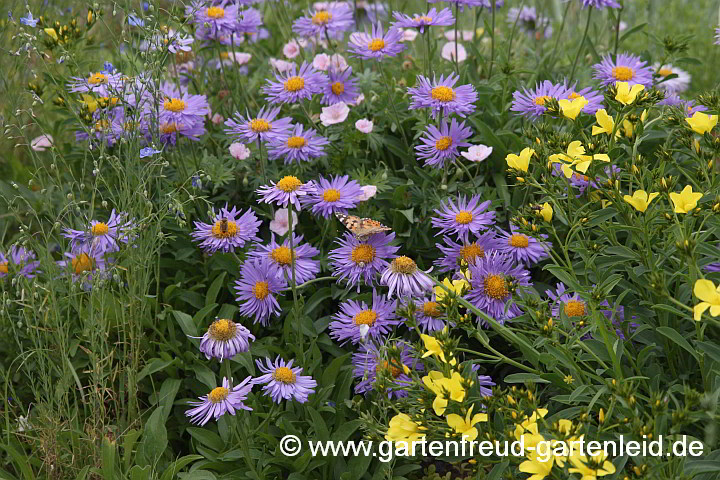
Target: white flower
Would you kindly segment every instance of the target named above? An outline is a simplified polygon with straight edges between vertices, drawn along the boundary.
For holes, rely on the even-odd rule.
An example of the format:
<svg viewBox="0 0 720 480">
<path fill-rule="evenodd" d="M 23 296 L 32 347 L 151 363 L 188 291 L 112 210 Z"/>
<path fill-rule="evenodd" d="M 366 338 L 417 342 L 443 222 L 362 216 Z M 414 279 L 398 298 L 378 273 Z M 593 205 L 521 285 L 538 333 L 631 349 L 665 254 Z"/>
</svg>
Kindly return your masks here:
<svg viewBox="0 0 720 480">
<path fill-rule="evenodd" d="M 323 71 L 327 71 L 331 63 L 330 57 L 326 54 L 322 53 L 315 56 L 313 62 L 313 67 L 317 70 Z"/>
<path fill-rule="evenodd" d="M 340 102 L 327 107 L 322 108 L 322 112 L 320 116 L 320 119 L 323 125 L 327 127 L 328 126 L 344 122 L 346 120 L 349 113 L 349 108 L 344 102 Z"/>
<path fill-rule="evenodd" d="M 269 62 L 270 62 L 271 66 L 275 68 L 279 73 L 283 73 L 288 71 L 293 67 L 294 63 L 281 60 L 273 58 L 270 58 Z"/>
<path fill-rule="evenodd" d="M 372 121 L 365 118 L 356 121 L 355 126 L 357 130 L 363 133 L 368 134 L 373 131 L 374 124 Z"/>
<path fill-rule="evenodd" d="M 467 152 L 461 152 L 461 155 L 467 159 L 474 162 L 479 162 L 484 160 L 489 157 L 493 150 L 493 148 L 480 144 L 482 145 L 471 146 Z"/>
<path fill-rule="evenodd" d="M 42 135 L 35 138 L 31 141 L 31 146 L 32 150 L 39 152 L 45 151 L 48 148 L 52 146 L 54 141 L 52 135 Z"/>
<path fill-rule="evenodd" d="M 300 46 L 297 41 L 292 40 L 285 44 L 283 48 L 283 53 L 286 58 L 292 59 L 296 57 L 300 54 Z"/>
<path fill-rule="evenodd" d="M 235 142 L 230 145 L 229 149 L 231 156 L 237 160 L 242 160 L 247 159 L 250 155 L 250 151 L 244 144 Z"/>
<path fill-rule="evenodd" d="M 370 327 L 366 324 L 360 324 L 359 329 L 361 340 L 364 344 L 366 342 Z"/>
<path fill-rule="evenodd" d="M 418 30 L 410 28 L 412 29 L 404 29 L 402 30 L 403 36 L 402 41 L 405 42 L 410 42 L 414 41 L 418 34 Z"/>
<path fill-rule="evenodd" d="M 441 57 L 446 60 L 454 62 L 455 52 L 455 42 L 447 42 L 443 47 L 441 53 Z M 467 54 L 465 49 L 462 44 L 458 44 L 457 47 L 458 63 L 462 62 L 466 60 Z"/>
<path fill-rule="evenodd" d="M 361 187 L 361 189 L 363 193 L 359 196 L 357 198 L 358 201 L 366 201 L 375 196 L 377 192 L 377 187 L 373 185 L 369 185 Z"/>
<path fill-rule="evenodd" d="M 284 208 L 276 211 L 275 214 L 275 219 L 270 222 L 269 227 L 272 232 L 278 235 L 284 235 L 289 231 L 288 224 L 288 209 Z M 297 222 L 297 215 L 294 210 L 292 213 L 292 223 L 293 229 Z"/>
<path fill-rule="evenodd" d="M 676 94 L 681 93 L 687 90 L 691 80 L 691 76 L 685 71 L 670 64 L 666 64 L 661 66 L 657 63 L 653 65 L 654 72 L 659 76 L 658 80 L 657 88 L 667 92 Z M 663 81 L 661 81 L 673 73 L 678 77 Z"/>
</svg>

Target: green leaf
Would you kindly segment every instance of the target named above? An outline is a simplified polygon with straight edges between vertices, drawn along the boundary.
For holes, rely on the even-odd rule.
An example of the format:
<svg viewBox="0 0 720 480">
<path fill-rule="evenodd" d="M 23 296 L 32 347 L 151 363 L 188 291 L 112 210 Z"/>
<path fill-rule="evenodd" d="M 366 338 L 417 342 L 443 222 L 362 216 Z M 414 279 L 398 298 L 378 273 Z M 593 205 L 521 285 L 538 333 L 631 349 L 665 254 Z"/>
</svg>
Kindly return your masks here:
<svg viewBox="0 0 720 480">
<path fill-rule="evenodd" d="M 26 455 L 22 454 L 12 446 L 8 444 L 0 444 L 0 448 L 4 449 L 12 459 L 12 465 L 21 473 L 24 480 L 34 480 L 35 478 L 30 465 L 29 459 Z"/>
<path fill-rule="evenodd" d="M 173 315 L 183 331 L 184 335 L 196 337 L 198 336 L 197 328 L 193 321 L 192 317 L 185 313 L 176 310 L 172 310 Z"/>
<path fill-rule="evenodd" d="M 111 442 L 107 437 L 103 437 L 102 448 L 102 472 L 104 480 L 115 480 L 116 476 L 116 464 L 117 448 L 115 442 Z"/>
<path fill-rule="evenodd" d="M 509 383 L 551 383 L 550 381 L 543 378 L 538 375 L 529 373 L 516 373 L 508 375 L 504 378 L 504 382 Z"/>
<path fill-rule="evenodd" d="M 696 351 L 682 335 L 675 330 L 670 327 L 658 327 L 656 331 L 670 340 L 688 352 L 698 361 L 698 356 Z"/>
<path fill-rule="evenodd" d="M 153 358 L 140 372 L 137 378 L 137 382 L 139 382 L 147 376 L 162 370 L 175 362 L 175 359 L 171 359 Z"/>
<path fill-rule="evenodd" d="M 227 272 L 223 271 L 213 282 L 206 294 L 206 298 L 205 302 L 206 306 L 212 304 L 216 303 L 217 296 L 224 283 Z"/>
<path fill-rule="evenodd" d="M 197 460 L 203 459 L 204 457 L 200 455 L 187 455 L 182 457 L 171 463 L 160 478 L 160 480 L 172 480 L 178 472 L 191 463 Z"/>
<path fill-rule="evenodd" d="M 631 28 L 624 33 L 619 39 L 620 43 L 622 42 L 630 36 L 637 32 L 641 31 L 646 25 L 647 27 L 647 23 L 643 23 L 641 24 Z"/>
<path fill-rule="evenodd" d="M 155 465 L 167 447 L 168 441 L 163 408 L 157 407 L 152 413 L 148 419 L 143 432 L 143 438 L 138 450 L 137 456 L 139 465 Z"/>
<path fill-rule="evenodd" d="M 190 427 L 186 429 L 194 439 L 203 445 L 217 452 L 222 451 L 224 447 L 224 444 L 218 435 L 206 429 L 193 427 Z"/>
</svg>

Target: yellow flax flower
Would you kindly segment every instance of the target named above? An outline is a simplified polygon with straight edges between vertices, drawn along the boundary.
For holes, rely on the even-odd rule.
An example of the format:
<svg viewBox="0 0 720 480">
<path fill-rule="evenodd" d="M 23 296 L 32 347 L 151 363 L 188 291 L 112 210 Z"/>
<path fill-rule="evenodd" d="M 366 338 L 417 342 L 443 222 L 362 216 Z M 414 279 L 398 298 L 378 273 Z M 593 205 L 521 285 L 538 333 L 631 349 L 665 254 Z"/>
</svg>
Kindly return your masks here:
<svg viewBox="0 0 720 480">
<path fill-rule="evenodd" d="M 616 94 L 615 99 L 621 103 L 625 105 L 631 104 L 635 101 L 638 94 L 643 91 L 645 87 L 640 84 L 634 84 L 630 89 L 628 82 L 616 82 Z"/>
<path fill-rule="evenodd" d="M 44 28 L 44 32 L 55 41 L 58 41 L 58 37 L 59 38 L 55 29 L 53 28 Z"/>
<path fill-rule="evenodd" d="M 473 406 L 471 406 L 464 418 L 456 414 L 449 414 L 446 419 L 448 426 L 452 428 L 457 433 L 463 436 L 463 440 L 473 441 L 478 437 L 478 432 L 474 425 L 480 422 L 488 422 L 488 417 L 486 413 L 480 413 L 472 415 Z"/>
<path fill-rule="evenodd" d="M 631 205 L 637 210 L 641 212 L 645 212 L 652 200 L 659 196 L 659 193 L 655 192 L 649 194 L 643 190 L 636 190 L 632 196 L 626 195 L 623 197 L 626 202 Z"/>
<path fill-rule="evenodd" d="M 461 296 L 465 291 L 469 290 L 470 286 L 469 282 L 465 279 L 453 280 L 452 281 L 447 278 L 443 279 L 443 286 L 438 286 L 434 287 L 434 292 L 436 297 L 436 301 L 442 302 L 448 293 L 449 290 L 450 295 L 456 295 Z M 445 288 L 447 288 L 447 292 Z"/>
<path fill-rule="evenodd" d="M 592 128 L 592 134 L 593 136 L 604 133 L 612 135 L 614 128 L 615 123 L 613 117 L 608 114 L 605 109 L 601 109 L 596 112 L 596 120 L 598 125 L 594 125 Z M 618 136 L 618 132 L 616 132 L 616 136 Z"/>
<path fill-rule="evenodd" d="M 694 320 L 699 321 L 706 310 L 710 309 L 710 315 L 715 317 L 720 315 L 720 283 L 716 288 L 712 280 L 700 279 L 696 281 L 693 291 L 696 297 L 702 301 L 694 307 Z"/>
<path fill-rule="evenodd" d="M 559 106 L 562 113 L 565 117 L 570 119 L 575 120 L 578 115 L 589 102 L 589 101 L 582 96 L 578 96 L 572 100 L 562 99 L 558 101 Z"/>
<path fill-rule="evenodd" d="M 421 338 L 427 351 L 423 354 L 422 358 L 425 358 L 431 355 L 434 355 L 439 358 L 442 362 L 447 363 L 442 347 L 442 344 L 435 338 L 431 336 L 425 334 L 421 334 Z"/>
<path fill-rule="evenodd" d="M 547 457 L 546 455 L 540 456 L 537 451 L 531 451 L 528 456 L 528 460 L 526 460 L 519 465 L 519 471 L 523 473 L 533 474 L 526 480 L 542 480 L 547 477 L 550 473 L 554 464 L 554 457 L 552 456 Z"/>
<path fill-rule="evenodd" d="M 464 400 L 466 392 L 462 385 L 462 376 L 457 372 L 453 371 L 450 378 L 445 377 L 442 372 L 436 371 L 430 371 L 428 375 L 422 378 L 423 384 L 432 392 L 436 395 L 433 405 L 433 409 L 437 415 L 443 415 L 448 404 L 448 398 L 455 401 L 460 402 Z"/>
<path fill-rule="evenodd" d="M 701 135 L 711 131 L 718 123 L 718 115 L 708 115 L 702 112 L 695 112 L 691 118 L 686 118 L 686 122 L 689 124 L 693 131 Z"/>
<path fill-rule="evenodd" d="M 599 451 L 592 455 L 590 460 L 584 455 L 580 455 L 580 451 L 574 451 L 569 460 L 574 467 L 568 469 L 569 473 L 578 473 L 582 475 L 581 480 L 595 480 L 599 477 L 613 474 L 616 470 L 614 465 L 607 459 L 607 452 Z"/>
<path fill-rule="evenodd" d="M 519 155 L 513 154 L 508 154 L 506 157 L 506 161 L 509 167 L 520 171 L 527 172 L 531 156 L 535 154 L 534 150 L 526 146 Z"/>
<path fill-rule="evenodd" d="M 426 428 L 412 420 L 409 415 L 401 413 L 396 415 L 390 420 L 388 430 L 385 439 L 389 441 L 398 442 L 413 442 L 423 440 L 427 436 L 423 432 Z"/>
<path fill-rule="evenodd" d="M 547 202 L 545 202 L 542 207 L 542 208 L 539 213 L 543 218 L 546 222 L 550 222 L 552 220 L 553 214 L 553 209 L 551 205 Z"/>
<path fill-rule="evenodd" d="M 585 148 L 580 141 L 573 141 L 568 146 L 566 154 L 554 154 L 549 157 L 550 163 L 558 163 L 562 165 L 562 171 L 566 178 L 571 178 L 574 173 L 572 167 L 580 173 L 586 173 L 592 161 L 595 160 L 606 162 L 610 162 L 610 157 L 606 154 L 596 154 L 592 156 L 585 154 Z"/>
<path fill-rule="evenodd" d="M 697 207 L 697 203 L 705 194 L 698 192 L 693 193 L 691 184 L 684 187 L 681 193 L 674 192 L 669 194 L 671 200 L 673 204 L 675 213 L 688 213 Z"/>
</svg>

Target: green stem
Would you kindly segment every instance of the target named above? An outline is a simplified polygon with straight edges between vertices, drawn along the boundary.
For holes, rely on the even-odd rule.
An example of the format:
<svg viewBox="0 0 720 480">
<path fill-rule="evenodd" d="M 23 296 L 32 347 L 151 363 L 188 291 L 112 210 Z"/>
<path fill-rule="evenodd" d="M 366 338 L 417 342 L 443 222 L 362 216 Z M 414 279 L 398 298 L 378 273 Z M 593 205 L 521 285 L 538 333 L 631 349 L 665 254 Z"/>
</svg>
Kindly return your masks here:
<svg viewBox="0 0 720 480">
<path fill-rule="evenodd" d="M 390 87 L 390 80 L 385 71 L 381 63 L 379 67 L 385 80 L 385 84 L 388 94 L 388 98 L 392 108 L 398 127 L 402 136 L 405 147 L 409 149 L 409 145 L 396 107 L 394 100 L 394 96 Z"/>
<path fill-rule="evenodd" d="M 491 4 L 491 30 L 492 28 L 491 37 L 491 53 L 490 64 L 488 74 L 488 79 L 492 77 L 492 72 L 494 64 L 495 50 L 495 34 L 496 36 L 495 27 L 495 23 L 496 17 L 495 13 L 496 8 L 495 1 L 493 0 Z"/>
<path fill-rule="evenodd" d="M 592 15 L 593 7 L 589 7 L 587 18 L 582 40 L 578 48 L 573 64 L 571 72 L 569 79 L 568 84 L 571 84 L 573 80 L 579 58 L 582 52 L 588 33 Z"/>
</svg>

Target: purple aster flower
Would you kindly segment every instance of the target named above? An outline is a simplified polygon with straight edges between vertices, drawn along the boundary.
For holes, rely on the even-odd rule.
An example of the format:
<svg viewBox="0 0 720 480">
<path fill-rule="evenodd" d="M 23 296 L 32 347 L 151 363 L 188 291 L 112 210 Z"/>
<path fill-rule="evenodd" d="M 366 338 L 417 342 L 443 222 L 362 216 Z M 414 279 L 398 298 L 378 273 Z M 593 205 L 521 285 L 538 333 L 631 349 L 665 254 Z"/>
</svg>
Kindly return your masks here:
<svg viewBox="0 0 720 480">
<path fill-rule="evenodd" d="M 332 35 L 340 33 L 349 29 L 354 25 L 354 21 L 352 9 L 346 2 L 332 2 L 327 4 L 326 8 L 310 10 L 307 15 L 296 20 L 293 24 L 292 30 L 299 35 L 305 37 L 315 37 L 327 34 Z"/>
<path fill-rule="evenodd" d="M 352 72 L 352 67 L 348 67 L 343 71 L 338 71 L 335 67 L 331 67 L 329 73 L 328 81 L 324 87 L 321 103 L 327 105 L 331 105 L 342 102 L 349 104 L 354 104 L 359 94 L 356 82 L 351 76 Z"/>
<path fill-rule="evenodd" d="M 458 123 L 454 117 L 449 125 L 445 118 L 442 121 L 439 129 L 433 125 L 428 125 L 426 130 L 420 140 L 422 144 L 415 147 L 418 159 L 425 159 L 424 166 L 435 166 L 439 168 L 443 167 L 446 161 L 453 161 L 459 156 L 459 147 L 467 147 L 472 145 L 464 140 L 472 136 L 472 130 L 468 127 L 466 127 L 464 122 Z"/>
<path fill-rule="evenodd" d="M 470 232 L 477 235 L 495 222 L 495 211 L 486 211 L 491 204 L 489 200 L 478 204 L 481 196 L 475 195 L 468 201 L 465 196 L 459 196 L 456 205 L 452 199 L 448 200 L 448 204 L 442 204 L 442 208 L 434 211 L 438 216 L 431 219 L 431 223 L 433 227 L 442 229 L 437 234 L 442 234 L 448 232 L 455 234 L 457 238 L 468 242 Z"/>
<path fill-rule="evenodd" d="M 287 117 L 276 119 L 281 107 L 275 107 L 266 111 L 264 105 L 255 117 L 252 119 L 248 113 L 246 117 L 241 116 L 239 113 L 235 113 L 233 118 L 226 120 L 224 124 L 228 127 L 224 131 L 229 135 L 234 135 L 242 143 L 248 144 L 259 140 L 265 142 L 274 137 L 288 130 L 292 124 L 292 119 Z"/>
<path fill-rule="evenodd" d="M 127 214 L 123 212 L 118 213 L 113 209 L 107 222 L 100 222 L 96 220 L 92 220 L 87 230 L 64 229 L 63 236 L 71 240 L 71 249 L 76 250 L 86 246 L 90 247 L 99 254 L 110 252 L 118 251 L 119 247 L 118 242 L 127 243 L 129 240 L 126 231 L 131 228 L 131 224 L 127 219 Z"/>
<path fill-rule="evenodd" d="M 367 286 L 372 286 L 375 275 L 389 266 L 388 260 L 395 258 L 399 247 L 389 245 L 395 239 L 395 233 L 388 234 L 381 232 L 370 236 L 365 240 L 360 240 L 350 232 L 346 232 L 344 236 L 335 240 L 341 246 L 329 252 L 330 264 L 334 276 L 341 280 L 346 279 L 349 285 L 356 285 L 359 291 L 361 279 Z"/>
<path fill-rule="evenodd" d="M 228 4 L 224 1 L 218 5 L 208 5 L 203 1 L 197 1 L 185 7 L 185 15 L 192 18 L 191 22 L 197 25 L 197 37 L 204 39 L 212 39 L 217 40 L 221 37 L 230 35 L 237 30 L 238 12 L 238 6 L 234 4 Z"/>
<path fill-rule="evenodd" d="M 538 262 L 549 257 L 548 251 L 551 247 L 551 243 L 545 241 L 548 235 L 540 235 L 543 241 L 522 233 L 518 233 L 515 225 L 510 224 L 511 232 L 507 232 L 498 228 L 500 234 L 497 238 L 497 250 L 500 252 L 509 256 L 517 263 L 523 263 L 529 267 Z"/>
<path fill-rule="evenodd" d="M 360 343 L 367 334 L 372 340 L 384 336 L 391 332 L 393 326 L 400 324 L 401 320 L 397 319 L 395 312 L 395 302 L 373 291 L 372 306 L 368 306 L 365 302 L 360 302 L 353 300 L 348 300 L 340 304 L 338 313 L 332 316 L 333 320 L 329 325 L 330 331 L 330 337 L 344 345 L 349 341 L 354 344 Z M 367 333 L 362 334 L 362 326 L 368 327 Z"/>
<path fill-rule="evenodd" d="M 277 276 L 281 278 L 292 279 L 292 257 L 291 253 L 289 239 L 286 238 L 282 244 L 278 244 L 273 236 L 269 245 L 258 245 L 254 250 L 249 253 L 249 257 L 260 259 L 267 262 L 277 270 Z M 295 236 L 293 233 L 293 247 L 295 263 L 295 278 L 296 284 L 301 284 L 306 282 L 315 278 L 320 269 L 320 262 L 312 259 L 312 257 L 317 255 L 321 252 L 309 244 L 302 244 L 303 236 Z"/>
<path fill-rule="evenodd" d="M 393 259 L 390 264 L 383 273 L 380 280 L 380 284 L 389 287 L 388 297 L 392 297 L 394 293 L 399 298 L 410 296 L 421 297 L 432 290 L 434 283 L 426 274 L 433 270 L 422 271 L 413 260 L 406 256 L 400 256 Z"/>
<path fill-rule="evenodd" d="M 704 267 L 704 270 L 708 272 L 720 272 L 720 262 L 716 262 L 718 263 L 713 263 L 709 264 Z M 715 256 L 716 259 L 719 255 L 720 256 L 720 252 L 718 252 L 719 254 Z M 717 248 L 720 249 L 720 243 Z"/>
<path fill-rule="evenodd" d="M 200 247 L 210 254 L 220 251 L 225 252 L 234 252 L 236 248 L 242 248 L 246 242 L 259 241 L 257 233 L 262 222 L 258 219 L 250 208 L 244 214 L 234 206 L 230 211 L 227 204 L 218 211 L 212 210 L 212 223 L 194 222 L 195 229 L 191 234 L 193 240 L 200 243 Z"/>
<path fill-rule="evenodd" d="M 246 8 L 238 11 L 238 19 L 236 27 L 236 31 L 239 32 L 253 35 L 258 34 L 263 23 L 261 12 L 254 8 Z M 220 42 L 226 44 L 232 44 L 234 40 L 228 39 L 224 39 Z"/>
<path fill-rule="evenodd" d="M 457 5 L 460 11 L 464 11 L 464 7 L 476 7 L 478 6 L 490 9 L 492 8 L 491 0 L 428 0 L 428 3 L 436 3 L 442 1 L 444 1 L 452 5 Z M 504 4 L 504 0 L 495 0 L 495 8 L 501 8 Z"/>
<path fill-rule="evenodd" d="M 512 25 L 517 25 L 519 29 L 537 40 L 544 38 L 550 38 L 552 35 L 551 19 L 537 14 L 535 7 L 524 6 L 521 8 L 510 8 L 508 11 L 507 22 Z"/>
<path fill-rule="evenodd" d="M 122 91 L 125 78 L 121 73 L 111 73 L 103 71 L 104 72 L 91 73 L 88 78 L 74 77 L 71 78 L 72 82 L 68 84 L 70 93 L 93 93 L 101 97 L 110 97 Z"/>
<path fill-rule="evenodd" d="M 265 384 L 262 390 L 266 395 L 270 395 L 272 399 L 275 403 L 281 403 L 282 400 L 289 400 L 293 399 L 301 403 L 307 402 L 309 395 L 313 394 L 317 383 L 311 376 L 305 375 L 301 375 L 303 369 L 300 367 L 292 367 L 294 359 L 287 362 L 278 356 L 274 362 L 266 357 L 264 366 L 260 359 L 256 360 L 256 364 L 258 369 L 265 374 L 252 380 L 254 385 L 261 384 Z"/>
<path fill-rule="evenodd" d="M 207 359 L 214 358 L 218 358 L 220 361 L 234 357 L 237 353 L 249 351 L 249 347 L 250 341 L 254 341 L 255 337 L 244 326 L 229 319 L 216 319 L 209 327 L 206 333 L 202 336 L 199 348 L 202 353 L 204 353 Z"/>
<path fill-rule="evenodd" d="M 161 86 L 160 93 L 164 99 L 160 107 L 158 122 L 162 124 L 196 125 L 204 123 L 205 117 L 210 113 L 209 104 L 205 95 L 196 95 L 190 94 L 184 89 L 179 89 L 169 82 L 166 82 Z M 148 105 L 148 109 L 154 109 L 154 105 Z"/>
<path fill-rule="evenodd" d="M 715 39 L 714 44 L 716 45 L 720 45 L 720 27 L 717 27 L 715 30 Z"/>
<path fill-rule="evenodd" d="M 604 57 L 600 63 L 593 65 L 594 77 L 599 80 L 605 85 L 614 85 L 617 81 L 627 82 L 631 87 L 636 84 L 641 84 L 648 88 L 652 87 L 653 79 L 653 73 L 651 68 L 636 55 L 622 53 L 618 55 L 614 62 L 610 53 Z"/>
<path fill-rule="evenodd" d="M 314 187 L 311 183 L 306 184 L 302 183 L 297 177 L 291 176 L 286 176 L 276 183 L 271 181 L 271 185 L 264 185 L 255 191 L 262 196 L 260 201 L 266 203 L 273 203 L 286 209 L 289 204 L 295 206 L 298 211 L 301 209 L 300 199 L 314 191 Z"/>
<path fill-rule="evenodd" d="M 594 115 L 599 110 L 605 108 L 603 103 L 604 99 L 604 94 L 589 87 L 575 91 L 576 86 L 574 85 L 568 89 L 567 99 L 572 100 L 581 96 L 585 98 L 588 102 L 582 111 L 587 114 Z"/>
<path fill-rule="evenodd" d="M 20 246 L 14 245 L 8 250 L 7 255 L 0 252 L 0 278 L 12 275 L 19 275 L 29 279 L 35 277 L 35 271 L 39 265 L 40 261 L 35 261 L 36 257 L 35 253 Z"/>
<path fill-rule="evenodd" d="M 352 357 L 353 371 L 353 376 L 361 381 L 355 386 L 355 394 L 361 394 L 373 390 L 381 372 L 391 378 L 391 384 L 386 387 L 388 398 L 402 398 L 407 397 L 406 387 L 412 385 L 412 380 L 408 374 L 413 370 L 423 371 L 423 364 L 413 357 L 413 348 L 403 341 L 395 341 L 386 347 L 370 342 L 361 345 L 358 353 L 353 353 Z"/>
<path fill-rule="evenodd" d="M 569 91 L 567 86 L 561 83 L 555 84 L 547 80 L 536 86 L 534 90 L 529 90 L 523 87 L 523 91 L 518 90 L 513 93 L 513 100 L 510 110 L 528 118 L 533 119 L 544 114 L 547 109 L 545 103 L 551 99 L 559 100 L 569 98 Z"/>
<path fill-rule="evenodd" d="M 495 232 L 491 230 L 488 230 L 473 241 L 464 241 L 461 243 L 456 243 L 450 238 L 444 235 L 443 239 L 446 244 L 436 243 L 436 247 L 442 252 L 444 256 L 436 260 L 434 264 L 437 266 L 440 272 L 458 271 L 463 264 L 470 265 L 474 264 L 477 259 L 482 258 L 497 248 L 497 244 Z"/>
<path fill-rule="evenodd" d="M 418 326 L 424 333 L 442 330 L 447 324 L 447 315 L 440 307 L 437 301 L 434 293 L 429 297 L 425 297 L 417 299 L 410 299 L 404 302 L 406 306 L 412 303 L 415 307 L 413 315 Z"/>
<path fill-rule="evenodd" d="M 522 314 L 520 308 L 514 303 L 507 304 L 512 301 L 515 291 L 530 285 L 530 273 L 521 265 L 516 265 L 511 257 L 497 252 L 493 252 L 469 267 L 472 278 L 471 283 L 471 289 L 467 295 L 467 300 L 474 304 L 481 311 L 501 324 L 510 319 Z M 480 318 L 480 324 L 487 326 L 487 322 Z"/>
<path fill-rule="evenodd" d="M 417 14 L 410 16 L 400 12 L 393 12 L 393 15 L 397 21 L 393 25 L 394 28 L 417 28 L 423 34 L 425 27 L 436 26 L 448 26 L 454 24 L 454 18 L 450 9 L 449 8 L 445 8 L 439 12 L 437 12 L 436 8 L 431 8 L 427 14 Z"/>
<path fill-rule="evenodd" d="M 374 59 L 381 61 L 385 56 L 393 57 L 405 50 L 406 46 L 402 43 L 403 33 L 396 28 L 390 28 L 385 34 L 381 24 L 377 23 L 372 26 L 371 33 L 365 32 L 355 32 L 350 35 L 350 40 L 348 44 L 348 49 L 355 57 L 365 59 Z"/>
<path fill-rule="evenodd" d="M 296 103 L 304 99 L 311 99 L 312 95 L 322 93 L 323 87 L 327 82 L 327 75 L 316 71 L 311 64 L 303 62 L 298 73 L 296 64 L 292 64 L 290 71 L 275 74 L 276 81 L 268 80 L 263 90 L 271 103 Z"/>
<path fill-rule="evenodd" d="M 247 260 L 240 270 L 240 279 L 235 282 L 235 290 L 237 294 L 236 301 L 242 304 L 239 310 L 240 314 L 249 317 L 254 317 L 254 323 L 260 323 L 266 326 L 271 315 L 277 316 L 282 312 L 275 295 L 280 293 L 287 285 L 284 279 L 278 276 L 276 270 L 267 262 L 260 260 Z"/>
<path fill-rule="evenodd" d="M 555 291 L 549 289 L 545 291 L 549 298 L 552 302 L 551 307 L 551 313 L 554 318 L 560 318 L 560 309 L 562 308 L 565 315 L 569 318 L 574 318 L 585 317 L 589 314 L 589 309 L 587 304 L 578 293 L 571 294 L 567 290 L 566 286 L 562 283 L 558 283 Z"/>
<path fill-rule="evenodd" d="M 71 252 L 64 252 L 64 260 L 56 261 L 57 265 L 70 269 L 73 282 L 83 278 L 91 282 L 95 275 L 100 274 L 105 271 L 106 266 L 104 254 L 98 250 L 91 247 L 89 243 L 73 248 Z"/>
<path fill-rule="evenodd" d="M 570 178 L 567 178 L 567 181 L 571 187 L 578 189 L 579 193 L 576 197 L 577 198 L 581 197 L 589 186 L 598 189 L 599 187 L 597 181 L 591 180 L 589 176 L 575 172 L 573 172 Z M 562 169 L 562 165 L 558 164 L 553 164 L 551 172 L 553 176 L 564 178 L 566 178 Z"/>
<path fill-rule="evenodd" d="M 448 117 L 452 112 L 464 118 L 468 114 L 475 112 L 474 103 L 477 99 L 477 93 L 472 85 L 463 85 L 456 88 L 454 86 L 459 77 L 452 72 L 446 79 L 442 74 L 439 80 L 433 78 L 432 83 L 428 78 L 418 75 L 416 87 L 409 88 L 408 92 L 413 97 L 409 109 L 431 108 L 434 116 L 441 114 Z"/>
<path fill-rule="evenodd" d="M 326 138 L 317 134 L 316 130 L 312 129 L 303 130 L 303 124 L 296 124 L 291 130 L 287 130 L 269 138 L 268 156 L 272 161 L 280 158 L 284 158 L 284 164 L 287 165 L 293 162 L 306 162 L 316 158 L 327 156 L 323 147 L 330 143 Z"/>
<path fill-rule="evenodd" d="M 703 105 L 697 104 L 692 100 L 685 100 L 681 98 L 675 93 L 666 93 L 666 97 L 657 104 L 660 105 L 676 106 L 682 109 L 686 117 L 692 117 L 695 112 L 702 111 L 706 111 L 709 109 Z"/>
<path fill-rule="evenodd" d="M 252 411 L 252 408 L 245 405 L 244 402 L 252 388 L 253 384 L 251 383 L 252 377 L 248 376 L 247 378 L 233 388 L 229 380 L 224 377 L 222 382 L 222 386 L 214 388 L 211 392 L 204 396 L 199 397 L 200 401 L 192 401 L 188 403 L 195 408 L 186 411 L 185 415 L 189 417 L 191 422 L 202 426 L 209 422 L 211 418 L 217 419 L 227 413 L 234 415 L 237 410 L 243 410 Z"/>
<path fill-rule="evenodd" d="M 477 380 L 477 384 L 480 390 L 480 395 L 484 397 L 489 397 L 493 396 L 491 388 L 487 388 L 497 385 L 490 376 L 484 375 L 478 375 Z M 481 364 L 473 364 L 470 371 L 477 372 L 481 368 Z"/>
<path fill-rule="evenodd" d="M 583 7 L 591 7 L 599 9 L 608 8 L 606 7 L 615 8 L 621 8 L 621 5 L 614 0 L 582 0 Z"/>
<path fill-rule="evenodd" d="M 359 201 L 358 197 L 363 196 L 363 191 L 358 183 L 354 180 L 350 180 L 348 175 L 342 176 L 332 177 L 329 181 L 322 177 L 319 177 L 318 181 L 313 183 L 314 190 L 308 195 L 303 198 L 302 202 L 304 206 L 311 206 L 311 212 L 316 215 L 320 215 L 327 219 L 332 214 L 337 212 L 347 214 L 348 209 L 355 207 Z"/>
</svg>

